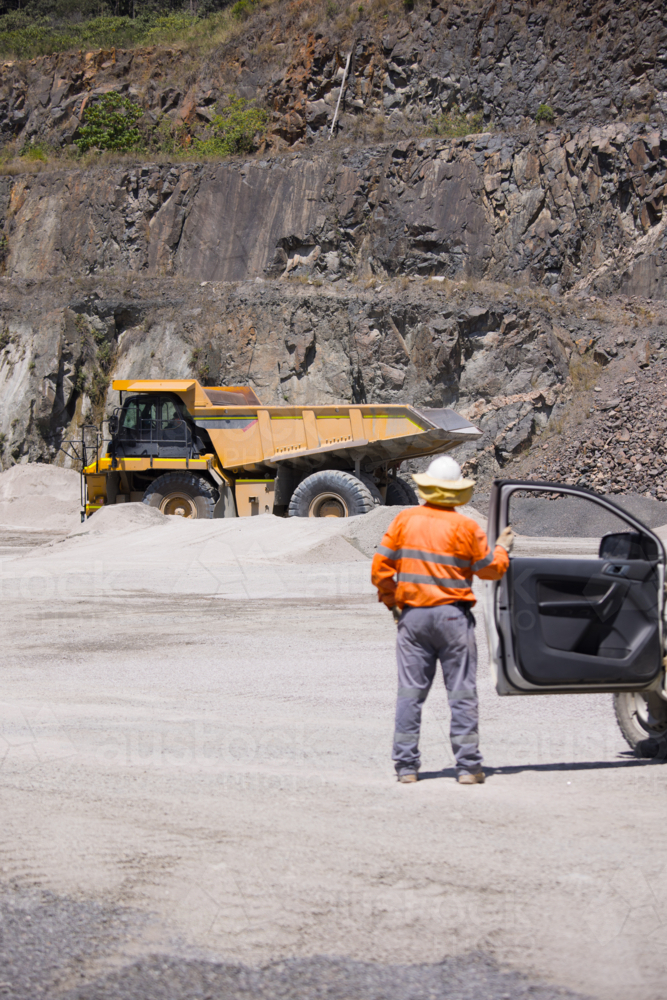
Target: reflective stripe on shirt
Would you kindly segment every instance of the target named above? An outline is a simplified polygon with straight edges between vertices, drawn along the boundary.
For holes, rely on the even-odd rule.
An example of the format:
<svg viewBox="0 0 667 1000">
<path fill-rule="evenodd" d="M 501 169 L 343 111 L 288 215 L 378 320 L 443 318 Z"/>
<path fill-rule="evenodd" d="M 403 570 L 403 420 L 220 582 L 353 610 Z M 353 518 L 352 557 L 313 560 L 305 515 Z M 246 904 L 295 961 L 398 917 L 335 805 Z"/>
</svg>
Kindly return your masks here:
<svg viewBox="0 0 667 1000">
<path fill-rule="evenodd" d="M 482 559 L 471 565 L 470 561 L 447 555 L 438 554 L 424 550 L 404 548 L 393 550 L 381 545 L 376 550 L 381 554 L 393 561 L 397 561 L 404 558 L 409 559 L 416 559 L 434 564 L 452 566 L 462 569 L 470 569 L 475 572 L 486 567 L 493 561 L 494 555 L 490 552 Z"/>
<path fill-rule="evenodd" d="M 445 589 L 456 588 L 470 589 L 470 583 L 468 579 L 460 579 L 448 577 L 437 577 L 429 575 L 401 573 L 397 573 L 397 581 L 405 583 L 425 584 L 434 585 Z"/>
<path fill-rule="evenodd" d="M 470 560 L 465 560 L 452 556 L 435 553 L 424 550 L 402 548 L 396 551 L 396 558 L 402 558 L 415 559 L 436 564 L 454 566 L 458 568 L 469 569 L 471 565 Z"/>
<path fill-rule="evenodd" d="M 491 551 L 487 556 L 473 564 L 472 567 L 472 571 L 476 572 L 484 568 L 492 563 L 494 558 L 494 555 Z"/>
<path fill-rule="evenodd" d="M 393 550 L 380 544 L 377 548 L 377 552 L 382 555 L 390 559 L 395 560 L 398 556 L 398 552 L 401 550 Z"/>
</svg>

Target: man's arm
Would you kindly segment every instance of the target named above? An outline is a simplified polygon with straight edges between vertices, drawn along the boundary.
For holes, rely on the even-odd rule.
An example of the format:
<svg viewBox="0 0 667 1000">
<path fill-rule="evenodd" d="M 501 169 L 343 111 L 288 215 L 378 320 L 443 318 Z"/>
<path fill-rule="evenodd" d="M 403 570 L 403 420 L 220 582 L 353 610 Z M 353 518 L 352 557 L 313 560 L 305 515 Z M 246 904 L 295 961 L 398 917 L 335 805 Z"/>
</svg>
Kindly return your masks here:
<svg viewBox="0 0 667 1000">
<path fill-rule="evenodd" d="M 396 518 L 383 537 L 382 542 L 373 558 L 371 570 L 371 577 L 373 585 L 378 589 L 378 600 L 382 602 L 391 610 L 395 605 L 395 593 L 397 585 L 395 578 L 398 560 L 395 555 L 400 548 L 400 528 Z"/>
<path fill-rule="evenodd" d="M 504 575 L 509 567 L 509 557 L 508 550 L 500 539 L 493 552 L 491 552 L 486 535 L 480 527 L 476 525 L 471 539 L 472 547 L 472 570 L 480 579 L 489 580 L 498 580 Z"/>
</svg>

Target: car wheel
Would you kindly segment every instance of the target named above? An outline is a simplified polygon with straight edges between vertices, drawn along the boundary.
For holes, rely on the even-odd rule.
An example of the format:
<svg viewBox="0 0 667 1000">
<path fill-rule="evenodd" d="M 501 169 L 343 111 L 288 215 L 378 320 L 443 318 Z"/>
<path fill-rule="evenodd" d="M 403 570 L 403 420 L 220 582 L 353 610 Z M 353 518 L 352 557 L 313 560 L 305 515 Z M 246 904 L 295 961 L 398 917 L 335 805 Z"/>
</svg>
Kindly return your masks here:
<svg viewBox="0 0 667 1000">
<path fill-rule="evenodd" d="M 655 692 L 626 692 L 614 695 L 614 706 L 617 722 L 626 741 L 639 757 L 650 758 L 667 757 L 667 703 Z"/>
</svg>

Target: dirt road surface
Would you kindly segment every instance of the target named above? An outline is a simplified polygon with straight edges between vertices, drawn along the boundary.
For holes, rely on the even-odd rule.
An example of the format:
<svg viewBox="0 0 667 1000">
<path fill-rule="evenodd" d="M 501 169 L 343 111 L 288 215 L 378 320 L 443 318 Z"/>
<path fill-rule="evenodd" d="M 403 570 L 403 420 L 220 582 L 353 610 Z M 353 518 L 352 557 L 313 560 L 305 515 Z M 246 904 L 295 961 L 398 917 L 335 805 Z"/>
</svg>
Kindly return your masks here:
<svg viewBox="0 0 667 1000">
<path fill-rule="evenodd" d="M 448 707 L 440 680 L 424 709 L 422 781 L 412 786 L 395 784 L 390 756 L 395 690 L 394 625 L 369 586 L 369 544 L 379 541 L 388 511 L 339 525 L 260 518 L 239 522 L 180 522 L 143 509 L 97 515 L 72 537 L 52 531 L 50 544 L 15 525 L 0 541 L 3 648 L 0 718 L 1 892 L 0 995 L 14 998 L 189 997 L 463 998 L 584 995 L 613 1000 L 662 999 L 667 972 L 663 925 L 667 891 L 664 851 L 667 769 L 632 758 L 615 726 L 610 695 L 500 700 L 491 687 L 481 613 L 478 625 L 482 744 L 491 773 L 486 786 L 458 787 L 448 740 Z"/>
</svg>

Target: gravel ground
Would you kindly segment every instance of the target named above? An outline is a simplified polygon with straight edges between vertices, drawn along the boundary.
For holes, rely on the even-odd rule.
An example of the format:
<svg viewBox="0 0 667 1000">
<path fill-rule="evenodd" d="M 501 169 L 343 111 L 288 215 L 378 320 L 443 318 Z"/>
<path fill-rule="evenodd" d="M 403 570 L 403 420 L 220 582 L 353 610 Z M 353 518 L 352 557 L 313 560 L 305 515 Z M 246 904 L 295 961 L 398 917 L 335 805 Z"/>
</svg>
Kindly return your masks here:
<svg viewBox="0 0 667 1000">
<path fill-rule="evenodd" d="M 93 970 L 96 962 L 113 953 L 127 938 L 129 928 L 141 927 L 146 921 L 142 914 L 118 907 L 106 906 L 94 901 L 82 901 L 56 895 L 50 892 L 23 885 L 0 883 L 0 994 L 24 1000 L 40 995 L 60 996 Z"/>
<path fill-rule="evenodd" d="M 667 963 L 661 944 L 667 882 L 660 860 L 665 827 L 667 774 L 660 764 L 633 759 L 616 728 L 609 695 L 500 700 L 492 687 L 481 613 L 479 619 L 481 733 L 489 776 L 486 786 L 458 787 L 448 740 L 448 706 L 441 682 L 437 682 L 424 708 L 422 781 L 409 787 L 394 782 L 390 753 L 395 687 L 392 620 L 373 597 L 367 556 L 386 525 L 387 510 L 339 526 L 286 523 L 269 517 L 233 524 L 165 523 L 136 510 L 92 520 L 72 538 L 31 549 L 13 531 L 0 573 L 4 649 L 0 711 L 0 929 L 0 996 L 33 1000 L 192 998 L 489 998 L 589 996 L 610 1000 L 663 1000 Z"/>
<path fill-rule="evenodd" d="M 564 997 L 575 1000 L 582 995 L 533 982 L 515 973 L 502 972 L 488 956 L 478 953 L 432 965 L 381 965 L 320 957 L 302 960 L 287 960 L 255 970 L 240 966 L 152 958 L 67 995 L 67 1000 L 127 1000 L 138 997 L 149 997 L 158 1000 L 193 1000 L 197 998 L 224 998 L 228 1000 L 327 1000 L 436 1000 L 516 1000 L 523 997 L 532 1000 L 553 1000 Z"/>
<path fill-rule="evenodd" d="M 31 1000 L 40 995 L 66 1000 L 251 1000 L 347 1000 L 356 996 L 369 1000 L 474 1000 L 529 997 L 533 1000 L 555 1000 L 556 996 L 576 999 L 582 995 L 533 981 L 513 971 L 503 970 L 488 955 L 478 952 L 428 965 L 390 964 L 385 965 L 324 956 L 280 961 L 257 967 L 199 959 L 152 954 L 96 977 L 94 968 L 148 922 L 139 912 L 59 897 L 49 892 L 12 886 L 0 889 L 0 992 L 17 1000 Z"/>
</svg>

